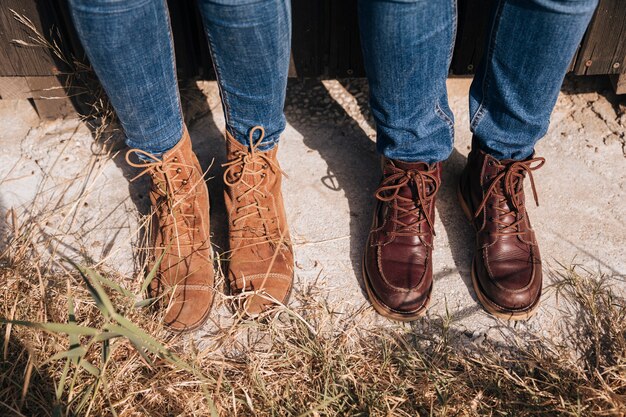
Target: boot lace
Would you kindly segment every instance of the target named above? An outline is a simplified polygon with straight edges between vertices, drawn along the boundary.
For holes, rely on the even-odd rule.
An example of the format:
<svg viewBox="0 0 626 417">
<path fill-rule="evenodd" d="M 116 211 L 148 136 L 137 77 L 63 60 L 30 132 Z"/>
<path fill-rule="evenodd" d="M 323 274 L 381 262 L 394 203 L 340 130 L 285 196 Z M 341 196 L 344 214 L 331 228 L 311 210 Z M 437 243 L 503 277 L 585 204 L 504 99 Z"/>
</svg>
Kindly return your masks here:
<svg viewBox="0 0 626 417">
<path fill-rule="evenodd" d="M 532 172 L 542 167 L 545 163 L 545 158 L 538 157 L 522 161 L 517 161 L 507 165 L 497 165 L 498 168 L 504 168 L 492 181 L 474 215 L 476 219 L 492 197 L 496 200 L 489 205 L 494 208 L 498 213 L 497 218 L 488 218 L 492 221 L 500 226 L 499 231 L 494 233 L 496 236 L 507 235 L 521 235 L 525 232 L 517 227 L 522 223 L 526 212 L 522 186 L 526 172 L 530 180 L 534 200 L 537 206 L 539 205 L 537 193 Z M 509 223 L 500 219 L 512 215 L 516 220 Z M 503 208 L 503 202 L 507 204 Z"/>
<path fill-rule="evenodd" d="M 149 173 L 152 179 L 152 191 L 158 195 L 156 211 L 159 217 L 159 227 L 164 231 L 164 235 L 172 235 L 176 240 L 176 247 L 188 247 L 193 246 L 193 240 L 185 232 L 199 232 L 199 227 L 191 227 L 195 218 L 192 202 L 186 198 L 202 181 L 203 177 L 188 190 L 185 189 L 189 180 L 181 175 L 184 168 L 188 168 L 193 172 L 195 167 L 181 162 L 177 156 L 167 161 L 152 154 L 139 149 L 131 149 L 126 154 L 126 162 L 131 166 L 143 170 L 130 181 L 132 182 Z M 135 163 L 130 158 L 133 154 L 143 158 L 141 163 Z"/>
<path fill-rule="evenodd" d="M 276 223 L 276 217 L 268 217 L 263 214 L 271 209 L 261 201 L 267 198 L 266 190 L 262 186 L 267 175 L 266 170 L 270 169 L 274 172 L 278 172 L 287 177 L 277 164 L 265 153 L 258 149 L 265 135 L 264 127 L 256 126 L 249 132 L 249 150 L 237 150 L 234 154 L 234 158 L 222 165 L 226 169 L 223 176 L 225 185 L 232 187 L 242 184 L 245 190 L 235 198 L 239 204 L 235 211 L 236 216 L 232 220 L 232 225 L 240 228 L 232 230 L 233 239 L 247 239 L 271 240 L 281 231 L 273 230 L 269 225 Z M 256 142 L 253 138 L 256 131 L 260 131 L 260 135 Z"/>
<path fill-rule="evenodd" d="M 394 236 L 423 236 L 428 233 L 421 231 L 420 227 L 423 223 L 427 223 L 434 236 L 434 223 L 429 213 L 429 207 L 439 188 L 439 183 L 435 175 L 435 170 L 422 171 L 418 170 L 406 170 L 390 165 L 384 169 L 391 169 L 391 174 L 385 177 L 374 195 L 379 200 L 391 204 L 392 209 L 399 214 L 389 218 L 396 226 L 393 231 L 388 233 Z M 400 190 L 406 186 L 412 186 L 414 191 L 415 199 L 405 197 L 399 194 Z"/>
</svg>

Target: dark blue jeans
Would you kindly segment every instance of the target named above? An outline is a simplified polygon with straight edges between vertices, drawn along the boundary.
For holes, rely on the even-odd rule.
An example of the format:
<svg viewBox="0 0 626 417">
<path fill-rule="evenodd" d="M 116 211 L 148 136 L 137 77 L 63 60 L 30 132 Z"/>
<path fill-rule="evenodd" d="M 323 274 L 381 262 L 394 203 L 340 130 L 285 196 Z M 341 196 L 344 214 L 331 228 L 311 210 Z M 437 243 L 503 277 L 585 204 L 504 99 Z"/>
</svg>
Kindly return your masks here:
<svg viewBox="0 0 626 417">
<path fill-rule="evenodd" d="M 457 13 L 456 0 L 359 0 L 360 24 L 364 58 L 370 86 L 370 103 L 377 127 L 377 144 L 379 152 L 390 158 L 409 162 L 422 161 L 430 163 L 444 160 L 451 154 L 453 143 L 453 116 L 447 101 L 446 80 L 455 40 Z M 494 0 L 495 6 L 492 14 L 486 51 L 472 84 L 470 94 L 471 128 L 480 148 L 499 159 L 524 159 L 532 153 L 536 142 L 545 134 L 564 76 L 597 4 L 597 0 Z"/>
<path fill-rule="evenodd" d="M 72 16 L 79 36 L 93 67 L 115 109 L 126 134 L 128 145 L 158 155 L 172 148 L 182 136 L 183 120 L 177 83 L 174 54 L 169 17 L 165 0 L 69 0 Z M 230 134 L 243 144 L 247 144 L 249 130 L 256 125 L 264 126 L 266 136 L 260 149 L 269 149 L 276 143 L 286 124 L 283 112 L 289 63 L 291 23 L 289 0 L 198 0 L 206 34 L 218 80 L 227 127 Z"/>
<path fill-rule="evenodd" d="M 446 80 L 456 33 L 456 0 L 359 0 L 360 23 L 364 56 L 371 90 L 371 106 L 377 126 L 379 151 L 387 157 L 400 160 L 434 162 L 446 159 L 453 148 L 453 116 L 447 102 Z M 531 154 L 535 144 L 545 133 L 564 75 L 597 4 L 597 0 L 495 0 L 486 53 L 478 69 L 470 91 L 471 127 L 482 149 L 500 159 L 523 159 Z M 165 0 L 70 0 L 73 18 L 87 53 L 118 114 L 130 145 L 158 155 L 173 147 L 181 136 L 183 122 L 177 88 L 171 32 Z M 249 130 L 258 124 L 266 129 L 266 150 L 276 143 L 285 126 L 283 111 L 289 60 L 291 21 L 289 0 L 198 0 L 218 79 L 228 132 L 245 145 Z"/>
</svg>

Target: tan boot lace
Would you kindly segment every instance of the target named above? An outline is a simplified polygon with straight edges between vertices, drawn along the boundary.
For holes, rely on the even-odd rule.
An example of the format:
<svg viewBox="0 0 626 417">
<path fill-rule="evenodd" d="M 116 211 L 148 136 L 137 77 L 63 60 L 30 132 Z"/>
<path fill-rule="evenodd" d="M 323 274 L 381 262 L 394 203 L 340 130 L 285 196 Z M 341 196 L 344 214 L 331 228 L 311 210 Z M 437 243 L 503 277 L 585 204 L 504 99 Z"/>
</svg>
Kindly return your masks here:
<svg viewBox="0 0 626 417">
<path fill-rule="evenodd" d="M 172 236 L 177 247 L 186 247 L 193 246 L 193 238 L 187 232 L 199 232 L 199 228 L 190 226 L 194 223 L 195 215 L 192 203 L 186 198 L 201 181 L 192 185 L 190 190 L 184 189 L 188 184 L 189 179 L 182 177 L 183 168 L 189 168 L 193 173 L 194 167 L 180 162 L 177 156 L 166 162 L 152 154 L 139 149 L 131 149 L 126 154 L 126 162 L 131 166 L 143 170 L 130 181 L 132 182 L 146 174 L 150 174 L 152 181 L 152 191 L 159 195 L 161 203 L 155 208 L 159 217 L 159 227 Z M 130 158 L 131 154 L 140 155 L 150 160 L 139 163 L 132 162 Z"/>
<path fill-rule="evenodd" d="M 517 161 L 507 165 L 497 165 L 498 168 L 504 168 L 492 181 L 474 215 L 475 218 L 479 216 L 481 212 L 485 207 L 492 196 L 495 197 L 495 201 L 489 205 L 497 210 L 498 214 L 498 218 L 491 217 L 488 220 L 500 225 L 499 232 L 494 233 L 495 236 L 510 235 L 521 235 L 526 232 L 517 227 L 523 222 L 526 211 L 525 208 L 525 202 L 522 196 L 523 189 L 521 185 L 527 172 L 530 180 L 534 200 L 537 206 L 539 205 L 536 189 L 532 172 L 542 167 L 545 163 L 545 158 L 538 157 L 522 161 Z M 500 219 L 512 214 L 517 220 L 510 223 L 500 220 Z M 501 207 L 503 203 L 507 203 L 506 207 Z M 534 163 L 538 163 L 538 165 L 533 166 Z M 498 163 L 490 161 L 489 163 Z"/>
<path fill-rule="evenodd" d="M 429 225 L 434 236 L 434 223 L 429 214 L 429 207 L 439 188 L 439 183 L 436 178 L 434 170 L 425 171 L 413 170 L 406 170 L 390 165 L 384 169 L 389 169 L 393 172 L 384 178 L 374 196 L 379 200 L 392 203 L 392 209 L 397 211 L 398 215 L 389 218 L 397 227 L 388 235 L 397 236 L 423 236 L 429 233 L 421 230 L 420 226 L 425 222 Z M 399 195 L 400 189 L 411 184 L 414 188 L 416 200 Z M 405 208 L 411 204 L 415 204 L 414 208 Z M 407 221 L 403 221 L 406 217 Z"/>
<path fill-rule="evenodd" d="M 269 212 L 270 208 L 261 202 L 267 198 L 262 186 L 267 175 L 266 170 L 270 169 L 274 172 L 279 172 L 286 177 L 286 175 L 274 161 L 263 152 L 258 149 L 265 135 L 264 127 L 256 126 L 249 133 L 250 146 L 249 151 L 239 150 L 235 151 L 234 158 L 222 165 L 225 169 L 223 178 L 226 185 L 232 187 L 241 184 L 245 186 L 245 190 L 235 198 L 237 203 L 245 202 L 235 209 L 236 216 L 232 220 L 232 226 L 241 228 L 232 230 L 233 239 L 256 239 L 264 241 L 279 238 L 280 231 L 271 229 L 269 225 L 276 223 L 277 218 L 264 216 L 264 212 Z M 256 131 L 261 131 L 258 139 L 254 141 L 253 137 Z"/>
</svg>

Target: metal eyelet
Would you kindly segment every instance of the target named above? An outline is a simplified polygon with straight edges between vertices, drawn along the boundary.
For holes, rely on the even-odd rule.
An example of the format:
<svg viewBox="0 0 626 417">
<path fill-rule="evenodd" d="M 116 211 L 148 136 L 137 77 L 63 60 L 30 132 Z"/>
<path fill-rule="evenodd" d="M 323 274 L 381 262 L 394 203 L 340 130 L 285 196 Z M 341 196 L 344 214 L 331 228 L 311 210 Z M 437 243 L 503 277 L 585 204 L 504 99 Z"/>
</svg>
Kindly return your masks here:
<svg viewBox="0 0 626 417">
<path fill-rule="evenodd" d="M 178 157 L 174 157 L 173 160 L 174 163 L 178 162 Z"/>
<path fill-rule="evenodd" d="M 176 171 L 177 173 L 181 173 L 182 171 L 182 169 L 181 168 L 177 168 Z"/>
<path fill-rule="evenodd" d="M 266 176 L 265 172 L 264 174 L 263 172 L 261 175 L 261 178 L 265 178 Z"/>
<path fill-rule="evenodd" d="M 263 164 L 262 167 L 263 169 L 267 169 L 268 167 L 268 165 L 267 164 Z"/>
<path fill-rule="evenodd" d="M 186 180 L 182 180 L 182 184 L 185 185 L 189 184 L 188 183 L 188 181 Z"/>
</svg>

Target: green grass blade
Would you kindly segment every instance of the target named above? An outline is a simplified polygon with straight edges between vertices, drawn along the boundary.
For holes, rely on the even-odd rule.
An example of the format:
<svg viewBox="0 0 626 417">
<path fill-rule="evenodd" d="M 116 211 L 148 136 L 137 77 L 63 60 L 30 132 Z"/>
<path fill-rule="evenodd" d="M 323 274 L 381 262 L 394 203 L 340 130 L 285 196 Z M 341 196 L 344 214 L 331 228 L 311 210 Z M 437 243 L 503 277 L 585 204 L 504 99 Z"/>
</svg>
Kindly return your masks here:
<svg viewBox="0 0 626 417">
<path fill-rule="evenodd" d="M 63 370 L 60 376 L 58 385 L 56 385 L 55 390 L 55 394 L 57 402 L 60 402 L 65 386 L 70 364 L 70 359 L 69 359 L 65 362 Z"/>
<path fill-rule="evenodd" d="M 101 331 L 95 328 L 69 323 L 46 323 L 17 320 L 7 320 L 3 318 L 0 318 L 0 323 L 4 323 L 6 324 L 10 323 L 17 325 L 40 329 L 53 333 L 60 333 L 79 336 L 95 336 Z"/>
<path fill-rule="evenodd" d="M 79 362 L 78 366 L 81 367 L 94 376 L 94 377 L 99 378 L 100 374 L 101 374 L 99 369 L 86 360 L 85 361 L 84 359 Z"/>
<path fill-rule="evenodd" d="M 116 333 L 122 336 L 127 338 L 131 343 L 135 349 L 150 366 L 154 366 L 153 362 L 147 354 L 146 351 L 147 349 L 153 353 L 152 349 L 149 349 L 141 338 L 136 335 L 127 329 L 126 329 L 121 326 L 113 324 L 109 324 L 105 326 L 110 333 Z"/>
<path fill-rule="evenodd" d="M 95 276 L 100 282 L 103 285 L 110 288 L 123 295 L 130 298 L 135 298 L 135 294 L 125 288 L 119 284 L 101 275 L 96 273 Z"/>
<path fill-rule="evenodd" d="M 84 357 L 87 352 L 85 348 L 80 345 L 76 347 L 66 351 L 58 352 L 42 363 L 42 366 L 50 362 L 66 358 L 73 360 L 77 360 Z"/>
<path fill-rule="evenodd" d="M 142 284 L 141 290 L 141 294 L 144 294 L 148 287 L 152 281 L 156 276 L 159 267 L 163 259 L 165 254 L 169 248 L 169 245 L 164 252 L 163 250 L 163 252 L 157 260 L 148 274 L 145 278 Z"/>
<path fill-rule="evenodd" d="M 114 338 L 121 337 L 122 335 L 118 333 L 109 331 L 103 331 L 103 332 L 95 336 L 92 340 L 94 342 L 101 342 L 107 340 L 113 339 Z"/>
<path fill-rule="evenodd" d="M 116 312 L 110 299 L 104 290 L 100 282 L 99 274 L 97 272 L 90 268 L 83 267 L 70 261 L 75 268 L 79 271 L 88 289 L 98 308 L 106 318 L 109 318 L 112 314 Z"/>
<path fill-rule="evenodd" d="M 155 297 L 151 298 L 147 298 L 139 301 L 134 304 L 134 307 L 138 309 L 144 308 L 144 307 L 152 305 L 157 299 L 158 301 L 158 297 Z"/>
</svg>

